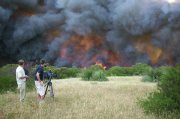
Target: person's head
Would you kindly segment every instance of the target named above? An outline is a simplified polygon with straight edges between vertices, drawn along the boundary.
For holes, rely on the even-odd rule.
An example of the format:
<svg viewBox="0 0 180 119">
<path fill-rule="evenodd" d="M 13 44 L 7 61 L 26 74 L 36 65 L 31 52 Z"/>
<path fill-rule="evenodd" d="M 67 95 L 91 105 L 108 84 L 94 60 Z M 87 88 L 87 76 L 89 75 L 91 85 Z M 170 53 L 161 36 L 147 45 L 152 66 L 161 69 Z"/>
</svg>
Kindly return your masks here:
<svg viewBox="0 0 180 119">
<path fill-rule="evenodd" d="M 18 62 L 19 65 L 23 66 L 24 64 L 24 60 L 22 59 L 21 58 Z"/>
<path fill-rule="evenodd" d="M 40 62 L 41 65 L 44 65 L 45 64 L 45 60 L 43 59 L 41 59 Z"/>
</svg>

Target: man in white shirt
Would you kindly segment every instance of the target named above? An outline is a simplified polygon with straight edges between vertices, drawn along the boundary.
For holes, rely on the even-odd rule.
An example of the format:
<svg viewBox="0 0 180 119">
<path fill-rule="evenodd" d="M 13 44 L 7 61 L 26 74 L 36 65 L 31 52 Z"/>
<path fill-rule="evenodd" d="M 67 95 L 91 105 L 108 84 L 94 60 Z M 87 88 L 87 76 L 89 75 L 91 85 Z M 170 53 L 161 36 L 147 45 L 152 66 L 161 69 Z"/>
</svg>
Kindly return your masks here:
<svg viewBox="0 0 180 119">
<path fill-rule="evenodd" d="M 23 61 L 22 59 L 18 61 L 19 66 L 16 68 L 16 79 L 18 87 L 18 88 L 20 91 L 20 100 L 21 102 L 24 101 L 25 96 L 26 92 L 25 93 L 26 85 L 26 78 L 28 78 L 27 74 L 26 76 L 25 73 L 25 72 L 23 68 L 24 68 L 24 59 Z"/>
</svg>

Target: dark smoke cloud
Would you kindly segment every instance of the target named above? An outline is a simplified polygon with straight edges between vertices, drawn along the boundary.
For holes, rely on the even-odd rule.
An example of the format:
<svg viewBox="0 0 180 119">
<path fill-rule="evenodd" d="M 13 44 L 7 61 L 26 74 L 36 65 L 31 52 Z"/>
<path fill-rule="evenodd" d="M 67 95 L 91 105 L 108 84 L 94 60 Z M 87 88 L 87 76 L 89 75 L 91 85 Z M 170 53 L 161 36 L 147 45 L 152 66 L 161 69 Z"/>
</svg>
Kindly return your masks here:
<svg viewBox="0 0 180 119">
<path fill-rule="evenodd" d="M 162 54 L 156 63 L 157 64 L 165 64 L 169 62 L 165 61 L 170 57 L 172 63 L 180 62 L 180 50 L 178 45 L 180 42 L 180 1 L 176 0 L 176 3 L 171 4 L 164 0 L 87 0 L 23 0 L 2 0 L 0 4 L 0 51 L 1 57 L 8 57 L 14 60 L 18 60 L 20 58 L 26 58 L 26 60 L 33 60 L 41 58 L 44 58 L 57 66 L 80 66 L 85 63 L 89 65 L 93 63 L 90 60 L 100 49 L 93 47 L 85 54 L 76 54 L 72 51 L 74 46 L 67 47 L 67 53 L 74 59 L 69 61 L 65 58 L 60 56 L 61 49 L 64 43 L 74 35 L 86 36 L 88 34 L 98 34 L 103 38 L 103 42 L 101 48 L 105 48 L 114 52 L 121 57 L 119 64 L 122 65 L 126 63 L 129 64 L 133 64 L 137 62 L 151 63 L 150 56 L 145 52 L 139 52 L 135 46 L 137 39 L 148 34 L 151 45 L 162 49 Z M 99 53 L 96 58 L 101 60 L 107 63 L 108 56 L 102 56 Z M 48 35 L 52 30 L 59 31 L 55 36 L 49 38 Z M 17 13 L 22 10 L 23 14 Z M 29 10 L 31 14 L 28 15 Z"/>
<path fill-rule="evenodd" d="M 104 8 L 100 6 L 94 1 L 90 0 L 92 1 L 77 0 L 79 1 L 68 0 L 70 1 L 64 6 L 65 8 L 65 12 L 67 20 L 66 19 L 65 26 L 65 30 L 68 32 L 74 32 L 81 35 L 85 35 L 92 32 L 101 31 L 107 25 L 108 21 L 108 14 Z"/>
<path fill-rule="evenodd" d="M 22 7 L 27 8 L 35 8 L 37 5 L 38 1 L 36 0 L 1 0 L 1 3 L 0 4 L 7 5 L 5 6 L 10 6 L 12 8 Z"/>
<path fill-rule="evenodd" d="M 10 15 L 11 15 L 11 11 L 7 9 L 0 7 L 0 17 L 1 15 L 0 20 L 1 23 L 4 22 L 9 19 Z"/>
<path fill-rule="evenodd" d="M 48 14 L 38 15 L 36 17 L 36 15 L 29 17 L 23 18 L 16 23 L 15 26 L 15 32 L 13 34 L 13 38 L 15 41 L 19 41 L 24 42 L 27 40 L 31 39 L 39 34 L 41 34 L 46 31 L 47 31 L 52 28 L 59 26 L 63 23 L 63 19 L 64 20 L 62 15 L 60 14 L 54 14 L 46 13 Z"/>
<path fill-rule="evenodd" d="M 155 30 L 159 28 L 163 23 L 162 21 L 165 17 L 165 14 L 162 13 L 161 6 L 157 4 L 157 2 L 142 0 L 141 0 L 137 2 L 137 0 L 127 0 L 127 1 L 122 3 L 122 5 L 119 5 L 114 8 L 113 11 L 115 13 L 113 17 L 113 22 L 115 26 L 118 30 L 119 28 L 121 29 L 126 32 L 127 32 L 132 35 L 138 35 Z"/>
<path fill-rule="evenodd" d="M 45 60 L 46 58 L 49 62 L 50 61 L 54 59 L 56 59 L 59 54 L 59 48 L 61 47 L 61 43 L 62 45 L 66 39 L 67 40 L 69 38 L 69 34 L 67 34 L 63 33 L 65 34 L 61 37 L 56 37 L 48 46 L 48 50 L 46 54 L 45 55 Z M 60 64 L 58 63 L 59 57 L 55 63 L 55 65 L 61 66 L 57 64 Z"/>
</svg>

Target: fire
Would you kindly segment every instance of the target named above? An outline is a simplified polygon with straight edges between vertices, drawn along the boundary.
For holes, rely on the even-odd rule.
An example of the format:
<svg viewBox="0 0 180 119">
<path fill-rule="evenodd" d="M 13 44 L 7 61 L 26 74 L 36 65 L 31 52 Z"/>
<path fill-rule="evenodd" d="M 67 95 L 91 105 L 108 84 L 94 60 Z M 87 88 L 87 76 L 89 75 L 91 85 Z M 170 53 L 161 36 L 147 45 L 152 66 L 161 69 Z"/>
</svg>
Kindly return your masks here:
<svg viewBox="0 0 180 119">
<path fill-rule="evenodd" d="M 160 57 L 162 53 L 162 49 L 161 49 L 157 47 L 152 45 L 150 41 L 150 35 L 148 34 L 144 34 L 146 35 L 140 36 L 140 37 L 136 39 L 135 46 L 135 47 L 139 52 L 143 52 L 147 53 L 150 59 L 152 65 L 153 64 L 157 63 L 157 62 Z"/>
<path fill-rule="evenodd" d="M 120 60 L 119 55 L 115 52 L 111 50 L 104 44 L 103 37 L 100 36 L 94 33 L 92 33 L 85 36 L 75 35 L 71 36 L 70 39 L 66 40 L 62 46 L 60 48 L 60 57 L 65 59 L 70 63 L 68 64 L 73 64 L 73 62 L 78 62 L 82 68 L 93 64 L 100 58 L 101 59 L 106 63 L 110 65 L 118 64 Z"/>
<path fill-rule="evenodd" d="M 97 65 L 103 69 L 105 70 L 107 67 L 100 61 L 96 61 L 95 65 Z"/>
<path fill-rule="evenodd" d="M 15 11 L 14 12 L 12 15 L 13 19 L 14 18 L 21 16 L 31 16 L 35 14 L 35 11 L 28 9 L 23 8 L 19 8 Z"/>
<path fill-rule="evenodd" d="M 49 30 L 46 34 L 45 32 L 44 35 L 46 38 L 44 38 L 48 40 L 46 41 L 52 41 L 54 38 L 59 36 L 61 32 L 60 31 L 59 29 L 53 29 Z"/>
</svg>

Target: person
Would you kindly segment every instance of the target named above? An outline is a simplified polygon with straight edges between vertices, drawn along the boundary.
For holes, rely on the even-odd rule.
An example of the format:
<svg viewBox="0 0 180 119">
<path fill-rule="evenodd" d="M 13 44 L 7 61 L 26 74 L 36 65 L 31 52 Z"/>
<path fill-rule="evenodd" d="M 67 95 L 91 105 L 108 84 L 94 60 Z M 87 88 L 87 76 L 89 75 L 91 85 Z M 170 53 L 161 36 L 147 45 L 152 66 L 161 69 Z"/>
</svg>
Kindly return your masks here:
<svg viewBox="0 0 180 119">
<path fill-rule="evenodd" d="M 40 63 L 37 67 L 35 73 L 35 85 L 37 93 L 38 99 L 40 103 L 43 102 L 44 102 L 44 98 L 45 90 L 43 82 L 44 72 L 44 68 L 45 60 L 43 59 L 39 61 L 41 62 Z"/>
<path fill-rule="evenodd" d="M 23 102 L 25 98 L 26 92 L 26 80 L 28 77 L 29 76 L 25 75 L 24 66 L 24 59 L 23 61 L 22 59 L 18 61 L 18 65 L 19 64 L 17 68 L 16 69 L 16 79 L 18 87 L 18 88 L 20 91 L 20 102 Z"/>
</svg>

